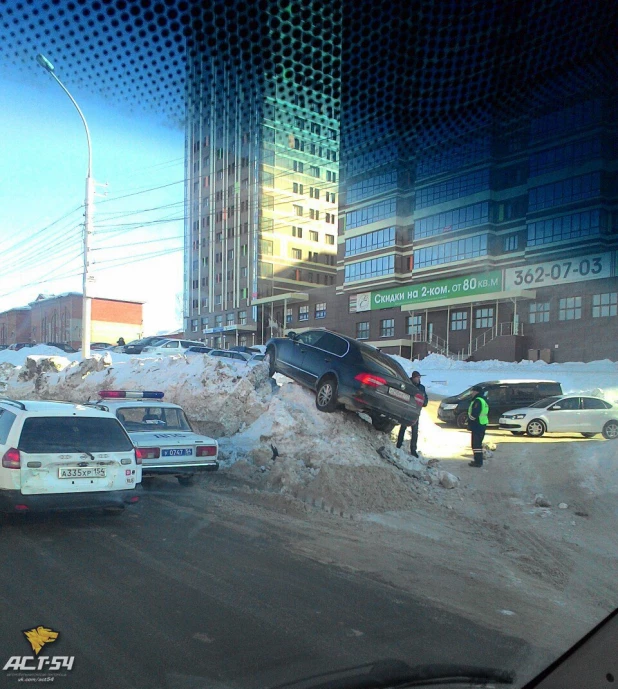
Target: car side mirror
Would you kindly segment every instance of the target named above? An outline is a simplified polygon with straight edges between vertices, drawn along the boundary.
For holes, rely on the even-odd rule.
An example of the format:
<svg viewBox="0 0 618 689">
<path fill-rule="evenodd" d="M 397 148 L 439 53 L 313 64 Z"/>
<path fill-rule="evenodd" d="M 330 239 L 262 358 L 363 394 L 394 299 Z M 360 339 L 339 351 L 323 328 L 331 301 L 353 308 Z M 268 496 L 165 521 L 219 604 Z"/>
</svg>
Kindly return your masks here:
<svg viewBox="0 0 618 689">
<path fill-rule="evenodd" d="M 298 336 L 294 331 L 290 331 L 287 333 L 287 337 L 293 340 L 296 340 Z"/>
<path fill-rule="evenodd" d="M 549 411 L 560 410 L 563 408 L 559 405 L 554 405 L 550 407 L 549 406 Z"/>
</svg>

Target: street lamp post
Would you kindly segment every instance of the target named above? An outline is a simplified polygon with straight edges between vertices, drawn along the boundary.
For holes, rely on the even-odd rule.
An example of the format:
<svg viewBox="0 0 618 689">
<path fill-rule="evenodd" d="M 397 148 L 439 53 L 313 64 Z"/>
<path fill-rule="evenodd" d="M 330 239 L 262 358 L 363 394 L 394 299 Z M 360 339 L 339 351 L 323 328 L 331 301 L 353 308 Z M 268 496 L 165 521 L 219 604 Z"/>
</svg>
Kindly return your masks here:
<svg viewBox="0 0 618 689">
<path fill-rule="evenodd" d="M 90 357 L 91 331 L 91 301 L 88 295 L 89 279 L 89 258 L 90 240 L 93 230 L 94 192 L 94 182 L 92 178 L 92 151 L 90 134 L 86 120 L 76 101 L 55 73 L 53 64 L 42 54 L 37 54 L 37 61 L 61 87 L 76 108 L 85 128 L 88 148 L 88 164 L 86 180 L 85 198 L 83 258 L 83 286 L 82 309 L 82 360 Z"/>
</svg>

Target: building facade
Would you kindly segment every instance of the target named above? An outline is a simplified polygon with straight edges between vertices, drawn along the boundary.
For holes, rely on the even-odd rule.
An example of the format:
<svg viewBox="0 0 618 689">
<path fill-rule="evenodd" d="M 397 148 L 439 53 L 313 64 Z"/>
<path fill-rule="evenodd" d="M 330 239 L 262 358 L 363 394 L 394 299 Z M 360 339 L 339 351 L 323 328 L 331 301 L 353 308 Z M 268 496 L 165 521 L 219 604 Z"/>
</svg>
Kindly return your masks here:
<svg viewBox="0 0 618 689">
<path fill-rule="evenodd" d="M 187 110 L 187 221 L 185 229 L 185 335 L 216 347 L 262 342 L 267 331 L 283 332 L 286 305 L 317 286 L 334 286 L 336 274 L 339 164 L 339 130 L 337 85 L 322 74 L 293 81 L 294 67 L 306 69 L 289 58 L 288 72 L 283 73 L 283 61 L 267 60 L 257 65 L 240 61 L 233 54 L 235 26 L 229 26 L 215 53 L 207 50 L 193 61 Z M 326 46 L 329 36 L 312 35 L 310 27 L 302 29 L 278 22 L 279 7 L 273 3 L 272 15 L 260 16 L 266 31 L 265 39 L 275 53 L 286 45 L 306 39 L 308 54 L 313 65 L 333 49 Z"/>
<path fill-rule="evenodd" d="M 82 297 L 80 293 L 67 293 L 55 296 L 41 296 L 26 307 L 11 310 L 0 314 L 0 344 L 12 344 L 16 342 L 32 342 L 43 343 L 50 342 L 67 343 L 76 348 L 81 347 L 82 327 Z M 129 341 L 143 336 L 143 304 L 139 302 L 99 298 L 91 298 L 91 341 L 115 344 L 120 336 Z"/>
</svg>

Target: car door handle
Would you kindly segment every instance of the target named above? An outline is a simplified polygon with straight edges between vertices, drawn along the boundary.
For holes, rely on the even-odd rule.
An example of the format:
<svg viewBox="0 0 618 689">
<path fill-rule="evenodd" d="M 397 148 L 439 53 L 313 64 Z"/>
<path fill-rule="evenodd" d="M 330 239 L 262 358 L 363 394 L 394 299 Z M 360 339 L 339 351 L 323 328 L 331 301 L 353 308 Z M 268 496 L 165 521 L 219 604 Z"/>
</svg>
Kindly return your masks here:
<svg viewBox="0 0 618 689">
<path fill-rule="evenodd" d="M 300 349 L 300 352 L 304 354 L 304 352 L 305 354 L 307 350 L 303 349 Z"/>
<path fill-rule="evenodd" d="M 332 362 L 332 359 L 328 357 L 325 357 L 325 362 L 330 362 L 328 363 Z"/>
</svg>

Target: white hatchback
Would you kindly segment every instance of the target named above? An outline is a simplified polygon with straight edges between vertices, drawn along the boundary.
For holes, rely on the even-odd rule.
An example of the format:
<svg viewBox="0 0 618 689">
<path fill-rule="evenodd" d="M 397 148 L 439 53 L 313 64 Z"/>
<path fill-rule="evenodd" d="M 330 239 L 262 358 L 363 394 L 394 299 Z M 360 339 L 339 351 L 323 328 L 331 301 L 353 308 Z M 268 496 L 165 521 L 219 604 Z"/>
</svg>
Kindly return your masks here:
<svg viewBox="0 0 618 689">
<path fill-rule="evenodd" d="M 113 415 L 87 406 L 62 402 L 0 399 L 0 512 L 21 512 L 101 507 L 119 513 L 126 505 L 139 501 L 135 488 L 141 481 L 141 462 L 126 431 Z"/>
<path fill-rule="evenodd" d="M 539 401 L 525 408 L 516 409 L 503 413 L 499 421 L 499 428 L 509 430 L 515 435 L 528 435 L 532 437 L 541 437 L 547 432 L 578 432 L 588 439 L 600 433 L 607 439 L 618 439 L 618 406 L 599 398 L 579 395 L 567 395 L 550 397 Z"/>
<path fill-rule="evenodd" d="M 181 485 L 191 485 L 198 473 L 218 470 L 218 442 L 212 438 L 194 432 L 182 408 L 178 405 L 161 401 L 165 393 L 158 391 L 141 391 L 107 390 L 99 392 L 100 398 L 96 403 L 89 403 L 99 409 L 111 412 L 122 423 L 136 448 L 136 452 L 143 462 L 142 468 L 144 477 L 166 474 L 176 476 Z"/>
</svg>

